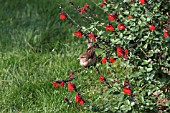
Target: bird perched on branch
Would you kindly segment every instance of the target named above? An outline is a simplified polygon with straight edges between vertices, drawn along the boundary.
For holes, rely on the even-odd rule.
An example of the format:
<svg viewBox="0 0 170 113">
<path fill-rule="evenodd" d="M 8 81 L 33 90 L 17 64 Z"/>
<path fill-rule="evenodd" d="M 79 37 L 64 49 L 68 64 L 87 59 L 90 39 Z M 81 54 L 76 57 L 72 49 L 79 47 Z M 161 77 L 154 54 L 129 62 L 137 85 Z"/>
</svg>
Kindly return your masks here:
<svg viewBox="0 0 170 113">
<path fill-rule="evenodd" d="M 84 53 L 79 56 L 78 60 L 80 61 L 80 65 L 84 67 L 87 67 L 92 65 L 96 63 L 97 61 L 97 57 L 94 49 L 95 47 L 94 45 L 93 47 L 92 40 L 90 39 L 88 39 L 88 47 Z"/>
</svg>

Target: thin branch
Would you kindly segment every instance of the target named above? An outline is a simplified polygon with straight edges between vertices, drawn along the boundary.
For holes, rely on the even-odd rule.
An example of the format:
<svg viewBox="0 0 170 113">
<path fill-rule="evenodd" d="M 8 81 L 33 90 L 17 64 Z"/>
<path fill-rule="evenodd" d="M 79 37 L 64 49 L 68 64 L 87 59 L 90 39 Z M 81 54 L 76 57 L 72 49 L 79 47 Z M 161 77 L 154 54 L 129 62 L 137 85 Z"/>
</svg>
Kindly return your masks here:
<svg viewBox="0 0 170 113">
<path fill-rule="evenodd" d="M 53 81 L 58 83 L 65 82 L 65 83 L 71 81 L 75 79 L 83 73 L 83 70 L 82 72 L 75 76 L 65 80 L 59 80 Z"/>
<path fill-rule="evenodd" d="M 104 81 L 106 84 L 107 88 L 111 88 L 110 84 L 109 83 L 105 77 Z M 96 68 L 97 73 L 100 75 L 101 74 L 98 68 Z"/>
</svg>

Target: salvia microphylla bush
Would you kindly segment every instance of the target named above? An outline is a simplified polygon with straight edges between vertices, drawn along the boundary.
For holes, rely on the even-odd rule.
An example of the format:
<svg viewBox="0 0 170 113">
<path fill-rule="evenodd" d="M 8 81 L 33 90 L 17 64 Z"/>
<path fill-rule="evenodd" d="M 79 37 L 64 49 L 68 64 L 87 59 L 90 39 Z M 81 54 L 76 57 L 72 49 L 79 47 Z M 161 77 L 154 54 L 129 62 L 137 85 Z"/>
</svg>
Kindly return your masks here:
<svg viewBox="0 0 170 113">
<path fill-rule="evenodd" d="M 169 87 L 170 83 L 170 16 L 169 12 L 170 4 L 169 0 L 104 0 L 99 3 L 91 2 L 91 4 L 87 3 L 83 6 L 79 6 L 73 2 L 69 2 L 70 8 L 69 10 L 73 10 L 73 14 L 68 14 L 68 10 L 60 5 L 61 12 L 59 12 L 59 17 L 62 22 L 68 22 L 75 26 L 75 32 L 72 34 L 79 40 L 91 40 L 93 44 L 92 46 L 88 46 L 87 50 L 79 57 L 82 68 L 77 70 L 71 70 L 67 79 L 63 80 L 57 80 L 51 83 L 57 88 L 62 87 L 73 95 L 69 97 L 65 95 L 64 99 L 71 108 L 94 111 L 113 112 L 156 112 L 169 111 L 170 101 Z M 94 59 L 91 57 L 97 57 L 97 59 L 89 65 L 85 65 L 81 64 L 81 56 L 87 55 L 87 59 Z M 79 21 L 75 15 L 81 17 L 81 22 L 76 22 Z M 81 76 L 82 80 L 76 81 Z M 86 53 L 90 52 L 90 57 Z"/>
</svg>

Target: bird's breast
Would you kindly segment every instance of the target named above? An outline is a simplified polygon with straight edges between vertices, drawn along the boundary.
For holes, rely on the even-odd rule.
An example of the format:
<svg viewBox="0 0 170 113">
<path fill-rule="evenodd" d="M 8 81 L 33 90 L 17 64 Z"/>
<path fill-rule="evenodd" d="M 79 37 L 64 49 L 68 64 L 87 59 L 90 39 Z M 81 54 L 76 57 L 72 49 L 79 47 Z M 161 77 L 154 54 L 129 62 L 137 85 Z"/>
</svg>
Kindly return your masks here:
<svg viewBox="0 0 170 113">
<path fill-rule="evenodd" d="M 85 59 L 87 58 L 82 58 L 84 59 L 80 59 L 80 65 L 83 66 L 87 66 L 88 64 L 87 60 Z"/>
</svg>

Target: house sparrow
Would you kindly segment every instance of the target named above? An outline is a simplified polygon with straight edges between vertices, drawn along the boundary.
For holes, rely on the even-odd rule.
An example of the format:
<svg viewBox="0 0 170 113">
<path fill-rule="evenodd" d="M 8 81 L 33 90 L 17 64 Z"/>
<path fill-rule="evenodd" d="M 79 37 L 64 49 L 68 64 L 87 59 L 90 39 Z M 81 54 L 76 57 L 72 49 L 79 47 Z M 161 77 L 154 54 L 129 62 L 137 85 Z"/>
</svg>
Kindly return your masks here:
<svg viewBox="0 0 170 113">
<path fill-rule="evenodd" d="M 95 46 L 93 46 L 92 41 L 91 39 L 88 39 L 88 45 L 87 43 L 88 48 L 87 49 L 84 53 L 79 56 L 78 60 L 80 61 L 80 65 L 84 67 L 87 67 L 92 65 L 96 63 L 97 61 L 97 57 L 94 50 Z"/>
<path fill-rule="evenodd" d="M 95 53 L 94 48 L 92 45 L 91 47 L 87 48 L 87 49 L 84 53 L 79 56 L 78 60 L 80 60 L 80 65 L 84 67 L 90 66 L 96 63 L 97 59 L 97 57 Z"/>
</svg>

